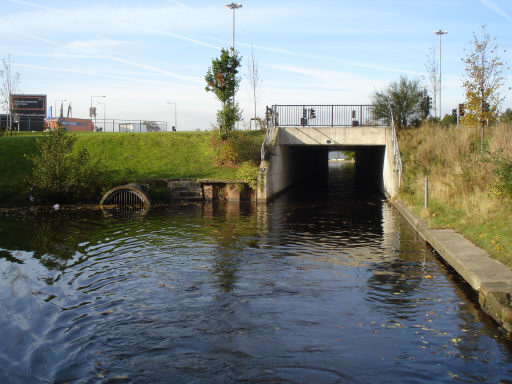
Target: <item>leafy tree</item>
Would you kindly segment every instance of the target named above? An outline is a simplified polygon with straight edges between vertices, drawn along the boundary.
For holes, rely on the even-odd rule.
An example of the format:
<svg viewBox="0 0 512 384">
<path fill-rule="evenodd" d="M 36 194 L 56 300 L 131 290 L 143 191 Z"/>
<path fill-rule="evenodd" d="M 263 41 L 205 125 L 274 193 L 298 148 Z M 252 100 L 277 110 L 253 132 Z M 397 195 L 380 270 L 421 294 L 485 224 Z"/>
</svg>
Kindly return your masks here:
<svg viewBox="0 0 512 384">
<path fill-rule="evenodd" d="M 390 110 L 392 110 L 393 116 L 397 129 L 405 128 L 425 118 L 425 107 L 423 97 L 423 92 L 420 87 L 419 80 L 408 80 L 405 76 L 401 76 L 399 81 L 391 83 L 388 87 L 381 91 L 376 91 L 371 97 L 371 101 L 373 105 L 372 114 L 374 119 L 389 119 L 390 115 Z"/>
<path fill-rule="evenodd" d="M 239 87 L 240 77 L 237 76 L 241 62 L 241 59 L 236 51 L 229 50 L 222 48 L 220 57 L 212 60 L 212 66 L 209 68 L 205 78 L 207 85 L 205 88 L 207 92 L 213 92 L 222 104 L 222 109 L 218 110 L 217 117 L 218 128 L 221 135 L 228 135 L 233 129 L 235 122 L 240 120 L 241 116 L 238 105 L 234 103 L 234 96 Z"/>
<path fill-rule="evenodd" d="M 482 37 L 478 37 L 473 33 L 472 49 L 469 55 L 461 60 L 466 64 L 463 86 L 465 90 L 465 114 L 462 119 L 463 123 L 469 125 L 479 125 L 481 128 L 481 141 L 483 144 L 484 138 L 484 127 L 497 121 L 499 110 L 499 106 L 503 99 L 499 93 L 504 84 L 503 67 L 503 63 L 498 55 L 498 47 L 495 42 L 496 38 L 491 39 L 484 26 L 482 28 Z"/>
</svg>

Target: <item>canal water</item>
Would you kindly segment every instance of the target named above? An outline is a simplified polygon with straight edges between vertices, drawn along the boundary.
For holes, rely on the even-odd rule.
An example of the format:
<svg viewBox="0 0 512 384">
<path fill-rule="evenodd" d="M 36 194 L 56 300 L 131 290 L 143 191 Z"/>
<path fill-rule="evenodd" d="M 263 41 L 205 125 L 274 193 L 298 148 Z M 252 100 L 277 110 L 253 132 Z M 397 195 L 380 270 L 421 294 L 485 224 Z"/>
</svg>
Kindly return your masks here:
<svg viewBox="0 0 512 384">
<path fill-rule="evenodd" d="M 291 191 L 268 205 L 208 204 L 177 205 L 129 214 L 86 209 L 51 211 L 18 210 L 0 213 L 0 383 L 433 383 L 512 383 L 512 341 L 479 309 L 473 293 L 444 265 L 379 195 L 366 193 L 357 182 L 350 164 L 330 166 L 329 184 L 312 183 Z"/>
</svg>

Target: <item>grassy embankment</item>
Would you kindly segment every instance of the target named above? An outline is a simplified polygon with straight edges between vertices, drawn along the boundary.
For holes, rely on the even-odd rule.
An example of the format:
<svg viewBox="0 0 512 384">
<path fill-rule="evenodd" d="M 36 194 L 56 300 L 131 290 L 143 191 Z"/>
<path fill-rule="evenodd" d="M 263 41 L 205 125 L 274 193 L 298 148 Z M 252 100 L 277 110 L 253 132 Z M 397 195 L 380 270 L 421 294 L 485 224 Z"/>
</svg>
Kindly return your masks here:
<svg viewBox="0 0 512 384">
<path fill-rule="evenodd" d="M 92 162 L 100 172 L 104 190 L 123 183 L 165 178 L 197 178 L 236 179 L 236 170 L 240 163 L 259 156 L 259 150 L 264 134 L 258 130 L 251 132 L 236 133 L 229 145 L 217 141 L 215 132 L 196 132 L 128 133 L 79 133 L 74 148 L 74 153 L 84 148 L 88 150 Z M 36 139 L 42 135 L 0 136 L 0 203 L 21 204 L 27 202 L 29 179 L 33 163 L 26 156 L 36 152 Z"/>
<path fill-rule="evenodd" d="M 500 125 L 485 129 L 484 151 L 481 152 L 480 130 L 462 126 L 446 128 L 425 124 L 421 128 L 404 131 L 399 135 L 400 147 L 403 163 L 403 184 L 399 197 L 417 214 L 433 228 L 450 228 L 464 235 L 474 243 L 487 251 L 490 255 L 508 266 L 512 267 L 512 197 L 503 189 L 503 178 L 498 176 L 500 169 L 495 160 L 500 156 L 510 162 L 512 154 L 512 125 Z M 428 176 L 429 190 L 429 208 L 424 210 L 424 176 Z M 504 183 L 510 188 L 510 179 Z"/>
</svg>

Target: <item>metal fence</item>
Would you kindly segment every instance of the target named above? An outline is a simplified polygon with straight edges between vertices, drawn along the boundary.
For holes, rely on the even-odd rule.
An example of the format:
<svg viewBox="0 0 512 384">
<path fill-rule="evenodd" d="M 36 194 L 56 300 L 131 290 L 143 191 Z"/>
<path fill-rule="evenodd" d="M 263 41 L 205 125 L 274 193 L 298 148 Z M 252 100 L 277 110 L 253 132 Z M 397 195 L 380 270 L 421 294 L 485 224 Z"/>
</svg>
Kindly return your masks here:
<svg viewBox="0 0 512 384">
<path fill-rule="evenodd" d="M 133 120 L 111 119 L 92 119 L 96 131 L 111 132 L 151 132 L 172 131 L 173 127 L 169 126 L 167 122 L 148 120 Z M 12 127 L 13 131 L 43 131 L 45 127 L 44 125 L 45 117 L 31 117 L 21 116 L 18 122 L 12 122 Z M 8 115 L 0 115 L 0 131 L 7 131 L 9 123 L 9 119 Z"/>
<path fill-rule="evenodd" d="M 109 119 L 93 119 L 94 126 L 96 131 L 111 132 L 123 132 L 127 133 L 132 132 L 152 132 L 171 131 L 172 127 L 168 126 L 167 122 L 160 121 L 138 120 L 131 120 Z"/>
<path fill-rule="evenodd" d="M 276 115 L 276 125 L 281 126 L 377 126 L 386 126 L 390 124 L 386 119 L 374 119 L 372 115 L 373 105 L 274 105 L 273 108 Z"/>
<path fill-rule="evenodd" d="M 44 117 L 32 116 L 22 116 L 15 122 L 13 116 L 12 127 L 12 131 L 42 131 L 44 127 Z M 9 124 L 9 117 L 6 113 L 0 116 L 0 131 L 7 131 Z"/>
</svg>

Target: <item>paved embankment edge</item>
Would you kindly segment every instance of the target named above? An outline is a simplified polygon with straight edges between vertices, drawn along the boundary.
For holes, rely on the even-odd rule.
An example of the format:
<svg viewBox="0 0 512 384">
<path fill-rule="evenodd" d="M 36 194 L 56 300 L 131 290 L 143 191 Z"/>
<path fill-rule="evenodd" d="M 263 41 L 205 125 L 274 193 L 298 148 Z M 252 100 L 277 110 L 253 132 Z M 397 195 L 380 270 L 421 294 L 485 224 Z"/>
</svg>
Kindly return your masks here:
<svg viewBox="0 0 512 384">
<path fill-rule="evenodd" d="M 445 262 L 451 266 L 479 295 L 479 303 L 482 309 L 507 331 L 512 333 L 512 271 L 508 267 L 493 259 L 483 250 L 472 243 L 460 234 L 449 229 L 429 229 L 415 214 L 411 212 L 405 204 L 400 201 L 391 201 L 392 204 L 426 242 L 430 244 Z"/>
</svg>

